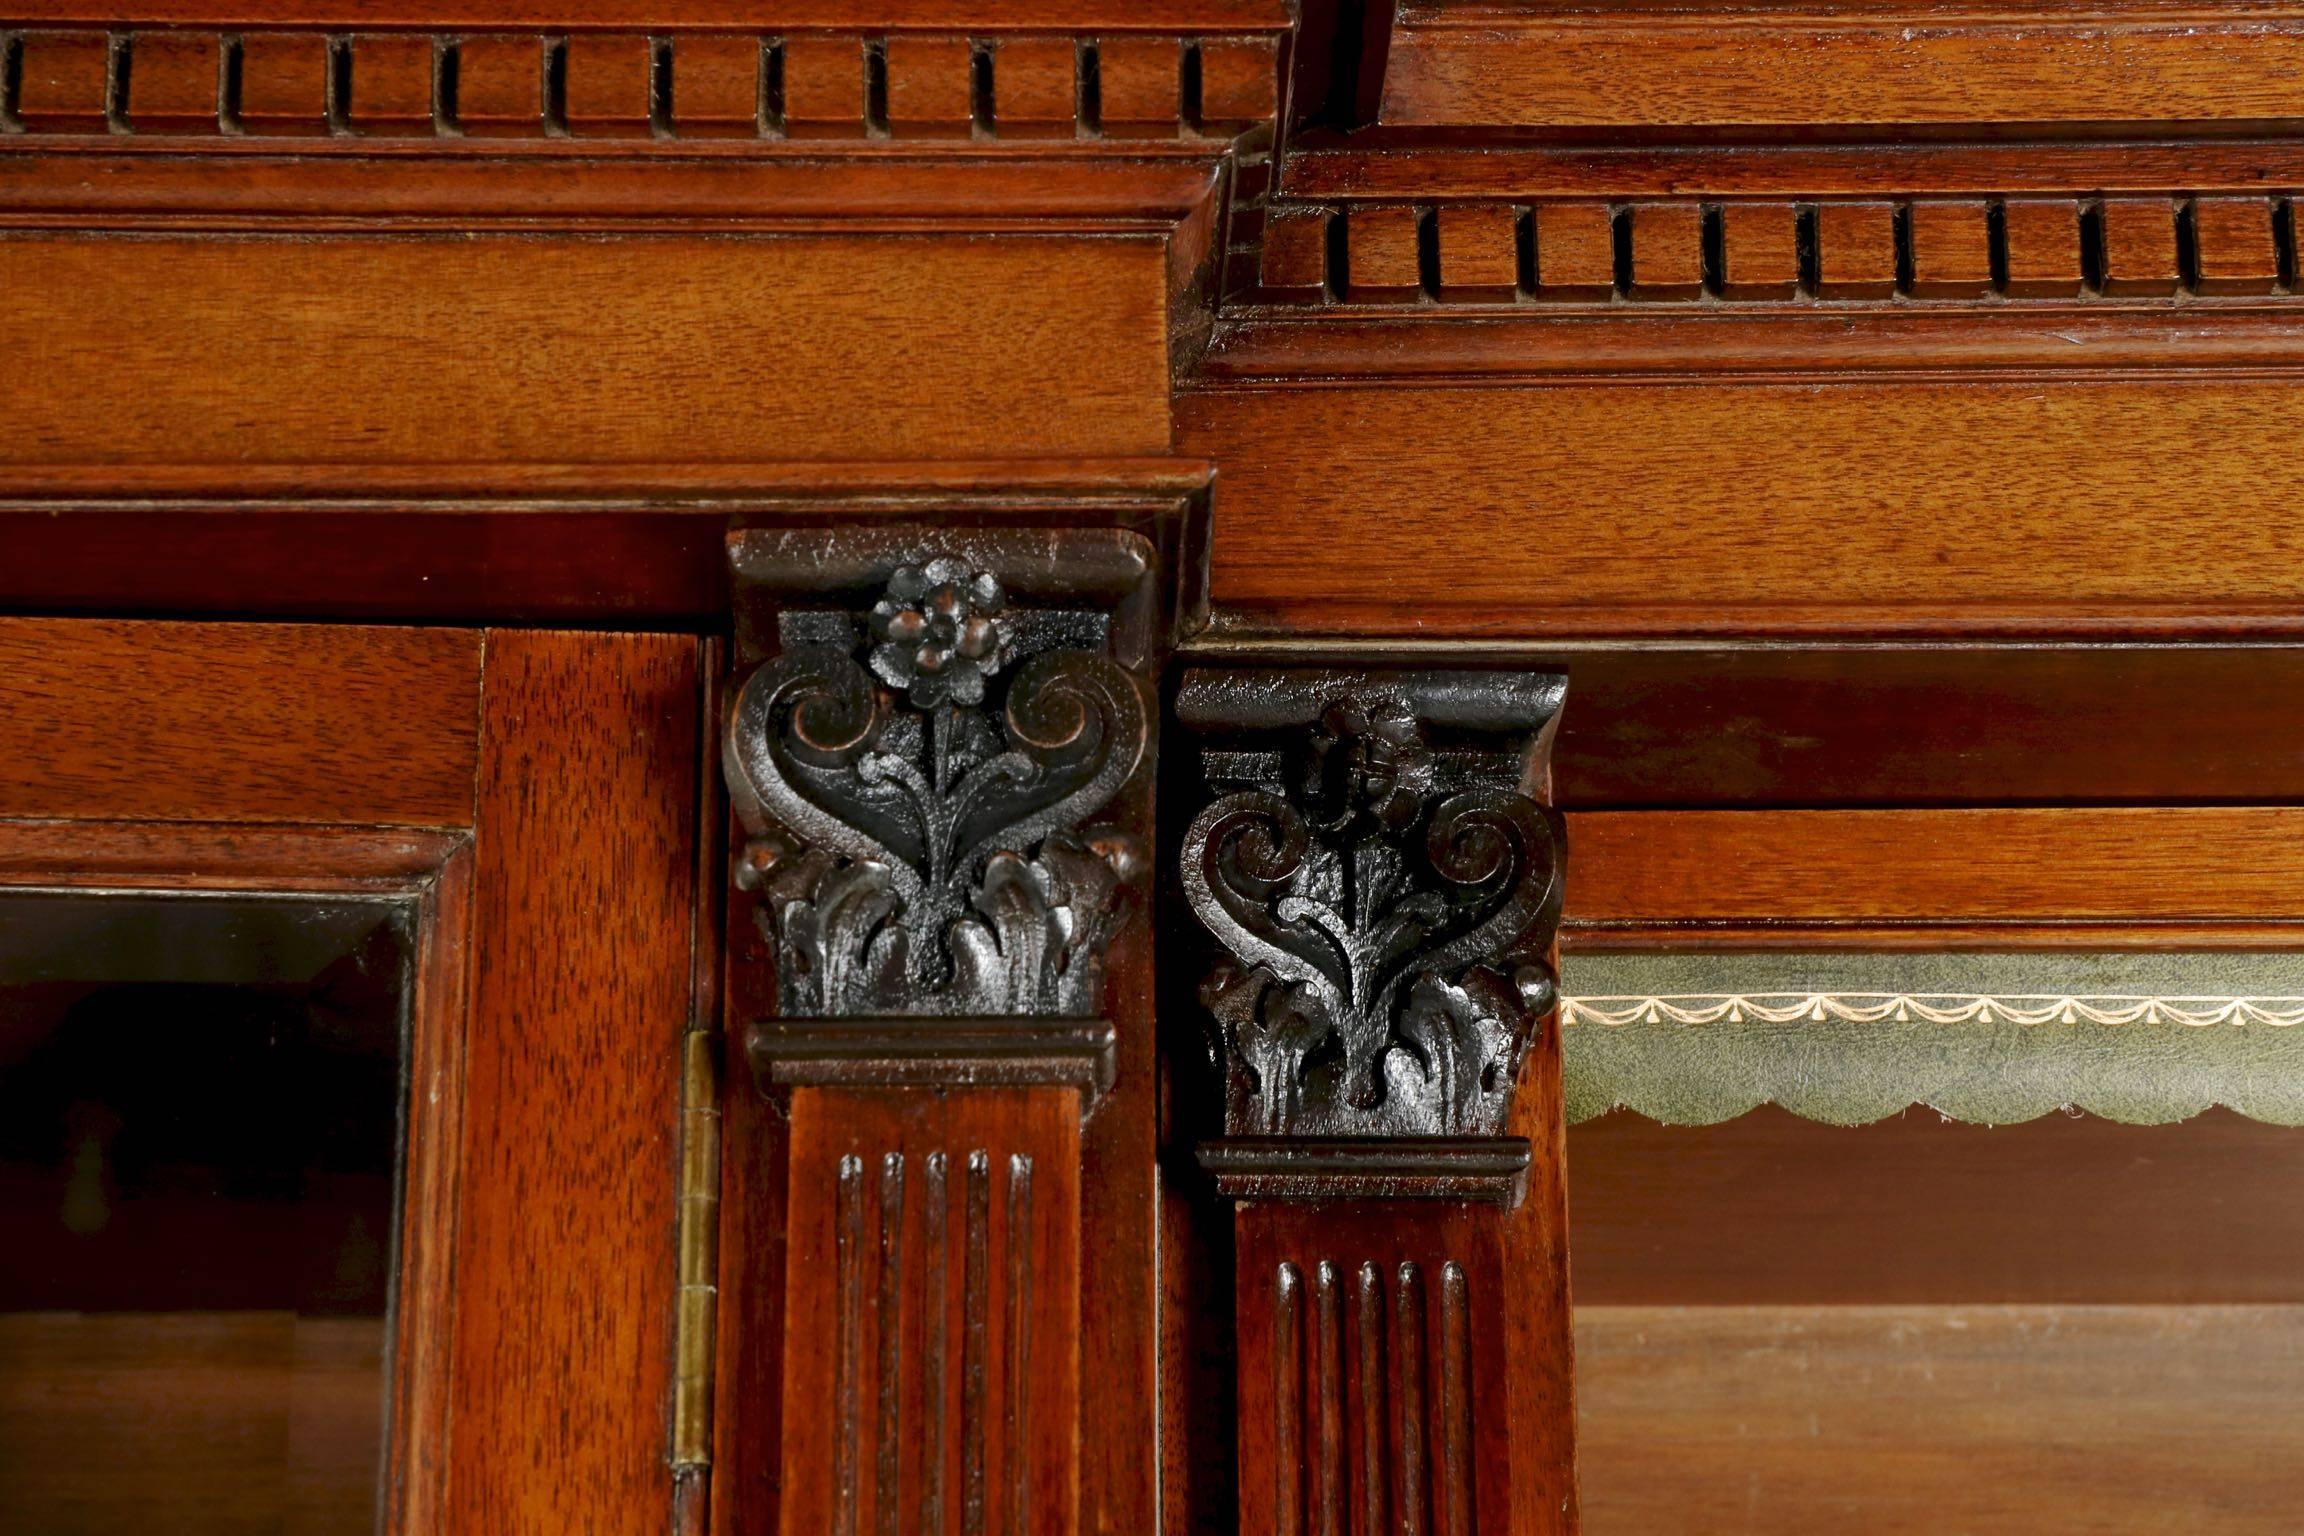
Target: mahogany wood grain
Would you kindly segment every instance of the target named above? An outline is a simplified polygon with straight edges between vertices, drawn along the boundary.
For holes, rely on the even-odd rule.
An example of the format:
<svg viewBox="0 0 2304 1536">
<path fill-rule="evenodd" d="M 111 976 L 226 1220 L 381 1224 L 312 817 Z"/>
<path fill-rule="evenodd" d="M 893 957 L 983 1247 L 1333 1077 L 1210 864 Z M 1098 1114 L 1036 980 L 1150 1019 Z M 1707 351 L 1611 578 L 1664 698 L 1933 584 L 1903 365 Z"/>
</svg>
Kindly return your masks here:
<svg viewBox="0 0 2304 1536">
<path fill-rule="evenodd" d="M 408 1001 L 406 1143 L 402 1154 L 394 1332 L 387 1408 L 391 1447 L 383 1504 L 386 1536 L 437 1528 L 451 1471 L 450 1416 L 456 1389 L 457 1225 L 465 1188 L 466 1100 L 475 949 L 473 896 L 476 860 L 471 841 L 463 841 L 441 862 L 422 894 L 413 984 Z"/>
<path fill-rule="evenodd" d="M 1592 812 L 1568 817 L 1576 873 L 1566 891 L 1566 923 L 1583 926 L 1670 922 L 1922 921 L 2091 919 L 2133 921 L 2224 918 L 2292 921 L 2304 908 L 2304 808 L 2178 808 Z"/>
<path fill-rule="evenodd" d="M 2303 114 L 2304 23 L 2293 10 L 2254 7 L 2212 20 L 2147 1 L 2103 6 L 2082 17 L 2046 0 L 2021 0 L 1970 16 L 1883 5 L 1756 6 L 1722 17 L 1713 10 L 1607 4 L 1578 13 L 1536 3 L 1440 1 L 1402 6 L 1385 63 L 1381 121 L 1388 125 L 1565 128 L 1697 128 L 2014 123 L 2117 126 L 2148 121 L 2288 120 Z"/>
<path fill-rule="evenodd" d="M 1521 1275 L 1504 1253 L 1502 1214 L 1441 1201 L 1246 1207 L 1237 1216 L 1236 1294 L 1241 1536 L 1338 1536 L 1347 1531 L 1431 1531 L 1437 1536 L 1573 1531 L 1557 1507 L 1546 1509 L 1526 1451 L 1531 1427 L 1513 1392 L 1522 1358 L 1511 1335 L 1512 1315 L 1525 1305 Z"/>
<path fill-rule="evenodd" d="M 1304 135 L 1295 140 L 1281 170 L 1280 191 L 1288 198 L 1392 201 L 1556 198 L 1727 197 L 2070 194 L 2080 189 L 2175 195 L 2210 189 L 2260 191 L 2304 182 L 2304 145 L 2288 134 L 2177 134 L 2110 142 L 2068 139 L 2004 141 L 1989 137 L 1929 134 L 1802 141 L 1590 142 L 1477 136 L 1469 143 L 1410 130 L 1371 129 L 1348 137 Z"/>
<path fill-rule="evenodd" d="M 260 20 L 274 25 L 336 29 L 396 26 L 446 29 L 547 28 L 558 30 L 731 30 L 759 25 L 762 11 L 745 0 L 266 0 L 132 0 L 16 0 L 9 15 L 20 22 L 108 25 L 125 19 L 152 24 L 231 26 Z M 775 10 L 774 25 L 800 30 L 872 27 L 957 30 L 1054 29 L 1280 32 L 1291 20 L 1284 0 L 797 0 Z"/>
<path fill-rule="evenodd" d="M 1548 1110 L 1553 1133 L 1539 1143 L 1530 1200 L 1512 1213 L 1439 1201 L 1242 1206 L 1236 1218 L 1234 1287 L 1239 1529 L 1246 1536 L 1309 1536 L 1396 1529 L 1450 1533 L 1576 1533 L 1573 1365 L 1556 1092 Z M 1516 1111 L 1515 1130 L 1532 1117 Z"/>
<path fill-rule="evenodd" d="M 693 623 L 718 612 L 723 599 L 725 516 L 716 510 L 681 516 L 658 511 L 555 511 L 532 504 L 489 512 L 425 511 L 379 505 L 361 510 L 285 508 L 275 504 L 169 505 L 163 510 L 89 509 L 83 513 L 0 509 L 0 603 L 40 613 L 205 615 L 226 618 L 329 618 L 422 623 Z M 234 473 L 223 465 L 202 472 L 211 481 Z"/>
<path fill-rule="evenodd" d="M 2277 1536 L 2294 1528 L 2299 1427 L 2292 1396 L 2304 1359 L 2304 1307 L 1893 1307 L 1593 1308 L 1579 1316 L 1587 1524 L 1595 1536 L 1809 1536 L 2085 1531 L 2110 1536 Z"/>
<path fill-rule="evenodd" d="M 2298 613 L 2289 508 L 2304 491 L 2304 466 L 2286 452 L 2290 385 L 2272 380 L 2146 381 L 2133 377 L 2086 384 L 1879 382 L 1688 387 L 1623 383 L 1561 388 L 1380 384 L 1208 390 L 1180 398 L 1178 446 L 1219 462 L 1214 597 L 1254 623 L 1296 633 L 1527 635 L 1604 631 L 1908 630 L 2291 627 Z M 1527 453 L 1543 443 L 1542 479 L 1530 479 Z M 2172 538 L 2188 551 L 2181 563 L 2164 558 Z"/>
<path fill-rule="evenodd" d="M 11 743 L 9 770 L 0 777 L 0 816 L 78 819 L 265 821 L 467 826 L 472 825 L 482 642 L 473 631 L 0 619 L 0 734 Z"/>
<path fill-rule="evenodd" d="M 0 282 L 16 299 L 0 316 L 0 345 L 18 360 L 8 428 L 12 459 L 37 462 L 459 462 L 494 459 L 596 462 L 1163 452 L 1168 448 L 1167 279 L 1158 239 L 1008 241 L 633 236 L 575 242 L 517 238 L 101 238 L 21 236 L 0 241 Z M 995 333 L 1011 366 L 993 375 L 978 368 L 972 346 Z"/>
<path fill-rule="evenodd" d="M 788 1205 L 780 1530 L 788 1536 L 887 1530 L 956 1536 L 981 1531 L 1068 1533 L 1078 1529 L 1082 1332 L 1080 1322 L 1080 1099 L 1076 1090 L 1049 1088 L 941 1093 L 800 1089 L 793 1092 Z"/>
<path fill-rule="evenodd" d="M 591 138 L 488 139 L 484 153 L 443 160 L 420 154 L 380 154 L 358 134 L 285 147 L 263 138 L 203 141 L 200 154 L 129 153 L 113 138 L 61 140 L 32 152 L 5 152 L 28 138 L 0 138 L 0 222 L 21 229 L 207 228 L 244 233 L 258 216 L 264 229 L 363 233 L 371 219 L 436 218 L 481 230 L 592 235 L 643 229 L 840 235 L 858 241 L 869 259 L 879 236 L 1120 233 L 1157 239 L 1214 196 L 1223 141 L 1144 141 L 1122 158 L 1086 157 L 1067 145 L 993 155 L 970 142 L 930 140 L 907 146 L 903 155 L 836 156 L 803 143 L 778 152 L 723 136 L 686 140 L 675 153 L 618 154 Z M 849 244 L 811 247 L 827 259 L 820 279 L 841 295 Z"/>
<path fill-rule="evenodd" d="M 2015 382 L 2128 386 L 2258 383 L 2297 374 L 2304 360 L 2293 319 L 2262 303 L 2233 299 L 2151 304 L 2036 301 L 1984 306 L 1913 305 L 1880 294 L 1895 266 L 1891 218 L 1874 218 L 1868 227 L 1879 243 L 1831 281 L 1871 285 L 1872 297 L 1793 302 L 1779 283 L 1771 305 L 1611 304 L 1605 243 L 1591 250 L 1590 282 L 1558 286 L 1540 272 L 1532 302 L 1464 307 L 1311 310 L 1262 309 L 1219 327 L 1195 377 L 1201 391 L 1357 386 L 1375 392 L 1437 387 L 1538 388 L 1567 384 L 1888 385 L 1904 400 L 1927 399 L 1926 385 L 2006 386 Z M 1481 415 L 1483 401 L 1425 398 Z"/>
<path fill-rule="evenodd" d="M 128 821 L 0 820 L 0 883 L 66 888 L 332 892 L 389 895 L 417 894 L 470 849 L 470 834 L 385 827 Z"/>
<path fill-rule="evenodd" d="M 681 1043 L 689 1023 L 698 643 L 690 637 L 491 631 L 483 712 L 480 833 L 473 897 L 473 972 L 463 1167 L 454 1276 L 457 1310 L 450 1480 L 438 1529 L 661 1534 L 671 1522 L 671 1477 L 665 1464 L 676 1268 L 674 1244 Z"/>
<path fill-rule="evenodd" d="M 2293 703 L 2304 688 L 2304 651 L 2291 646 L 1942 644 L 1869 646 L 1826 642 L 1728 646 L 1569 644 L 1527 656 L 1527 661 L 1566 668 L 1572 685 L 1552 760 L 1560 805 L 1568 809 L 2050 803 L 2271 803 L 2304 800 L 2304 720 Z"/>
<path fill-rule="evenodd" d="M 767 910 L 760 891 L 727 888 L 721 954 L 724 1028 L 722 1060 L 722 1148 L 718 1281 L 721 1303 L 715 1338 L 711 1528 L 716 1536 L 773 1536 L 779 1529 L 784 1429 L 783 1352 L 785 1338 L 791 1134 L 788 1114 L 756 1089 L 742 1044 L 748 1021 L 773 1014 L 775 947 L 761 921 Z M 733 868 L 746 838 L 732 816 L 722 824 L 724 868 Z"/>
<path fill-rule="evenodd" d="M 2001 1127 L 1957 1123 L 1921 1108 L 1857 1129 L 1820 1125 L 1767 1105 L 1730 1122 L 1700 1128 L 1664 1126 L 1630 1113 L 1611 1113 L 1568 1130 L 1574 1282 L 1580 1307 L 1659 1306 L 2062 1303 L 2160 1305 L 2304 1303 L 2304 1233 L 2290 1215 L 2304 1186 L 2304 1137 L 2217 1108 L 2177 1125 L 2143 1127 L 2066 1114 Z"/>
</svg>

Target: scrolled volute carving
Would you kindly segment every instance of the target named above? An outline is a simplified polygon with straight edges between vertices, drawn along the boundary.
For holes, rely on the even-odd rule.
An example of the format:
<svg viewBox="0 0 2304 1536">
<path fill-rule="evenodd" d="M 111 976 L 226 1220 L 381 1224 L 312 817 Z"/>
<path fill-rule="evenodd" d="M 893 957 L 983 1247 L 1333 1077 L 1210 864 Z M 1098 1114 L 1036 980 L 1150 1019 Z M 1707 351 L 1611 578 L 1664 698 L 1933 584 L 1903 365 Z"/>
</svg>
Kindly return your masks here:
<svg viewBox="0 0 2304 1536">
<path fill-rule="evenodd" d="M 848 641 L 793 644 L 759 668 L 740 691 L 727 743 L 729 781 L 751 837 L 737 882 L 762 894 L 762 925 L 777 946 L 781 1012 L 789 1017 L 913 1015 L 1093 1015 L 1100 999 L 1103 961 L 1140 853 L 1119 830 L 1090 824 L 1135 773 L 1148 744 L 1148 713 L 1138 683 L 1104 652 L 1071 642 L 1099 634 L 1093 621 L 1036 624 L 1012 605 L 996 574 L 950 557 L 898 564 L 873 608 L 848 626 Z"/>
<path fill-rule="evenodd" d="M 1226 953 L 1201 988 L 1211 1023 L 1210 1051 L 1224 1080 L 1227 1135 L 1327 1138 L 1502 1135 L 1520 1059 L 1535 1026 L 1554 1003 L 1555 983 L 1547 958 L 1559 904 L 1561 843 L 1556 815 L 1519 791 L 1509 754 L 1436 752 L 1408 702 L 1397 697 L 1344 694 L 1327 702 L 1308 737 L 1277 753 L 1254 755 L 1260 781 L 1218 797 L 1184 835 L 1182 881 L 1189 908 Z"/>
</svg>

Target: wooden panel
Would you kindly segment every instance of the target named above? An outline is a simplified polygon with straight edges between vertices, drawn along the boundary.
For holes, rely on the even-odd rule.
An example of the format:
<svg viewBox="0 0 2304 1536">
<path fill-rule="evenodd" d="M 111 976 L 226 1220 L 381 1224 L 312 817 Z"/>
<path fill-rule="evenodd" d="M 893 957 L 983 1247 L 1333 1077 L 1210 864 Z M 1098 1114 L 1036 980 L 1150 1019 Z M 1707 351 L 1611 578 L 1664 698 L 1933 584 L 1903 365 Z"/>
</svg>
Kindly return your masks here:
<svg viewBox="0 0 2304 1536">
<path fill-rule="evenodd" d="M 690 638 L 491 631 L 472 941 L 476 964 L 466 1091 L 464 1200 L 458 1216 L 456 1364 L 447 1513 L 439 1529 L 660 1534 L 670 1522 L 671 1480 L 665 1468 L 675 1265 L 675 1137 L 680 1111 L 681 1040 L 690 1018 L 698 642 Z"/>
<path fill-rule="evenodd" d="M 786 38 L 781 48 L 784 131 L 796 138 L 860 137 L 865 126 L 866 96 L 866 60 L 861 37 L 849 33 L 826 36 L 804 35 Z"/>
<path fill-rule="evenodd" d="M 1536 634 L 1583 629 L 1975 628 L 2078 625 L 2117 609 L 2131 627 L 2167 613 L 2196 625 L 2226 615 L 2286 624 L 2298 610 L 2297 507 L 2304 498 L 2304 462 L 2290 451 L 2294 389 L 2284 381 L 1743 385 L 1701 389 L 1631 384 L 1562 388 L 1346 387 L 1208 391 L 1179 400 L 1179 449 L 1219 461 L 1214 576 L 1216 601 L 1282 627 L 1331 632 Z M 1542 444 L 1545 493 L 1531 487 L 1528 453 Z M 1671 550 L 1673 579 L 1659 577 L 1656 550 Z"/>
<path fill-rule="evenodd" d="M 2114 808 L 2110 809 L 1968 809 L 1915 811 L 1592 812 L 1568 818 L 1575 873 L 1566 890 L 1566 921 L 1583 924 L 1691 920 L 1861 920 L 2293 918 L 2304 912 L 2304 808 Z"/>
<path fill-rule="evenodd" d="M 1172 135 L 1177 131 L 1181 109 L 1182 57 L 1178 44 L 1170 38 L 1116 37 L 1103 40 L 1099 48 L 1100 114 L 1105 133 L 1136 138 Z"/>
<path fill-rule="evenodd" d="M 2304 1422 L 2294 1411 L 2294 1386 L 2304 1368 L 2304 1308 L 1590 1308 L 1579 1313 L 1578 1348 L 1583 1367 L 1582 1479 L 1589 1536 L 1751 1536 L 1937 1536 L 1944 1532 L 2084 1531 L 2102 1536 L 2275 1536 L 2293 1529 Z"/>
<path fill-rule="evenodd" d="M 1406 201 L 1421 199 L 1676 198 L 2073 195 L 2082 189 L 2117 188 L 2132 194 L 2186 195 L 2209 188 L 2260 189 L 2304 185 L 2304 142 L 2292 137 L 2182 135 L 2110 141 L 1923 134 L 1864 136 L 1860 146 L 1835 133 L 1816 143 L 1795 135 L 1744 142 L 1686 135 L 1695 142 L 1610 142 L 1608 136 L 1418 135 L 1410 147 L 1389 134 L 1291 145 L 1281 184 L 1285 196 L 1312 201 L 1351 199 Z"/>
<path fill-rule="evenodd" d="M 1238 131 L 1273 115 L 1278 105 L 1278 43 L 1269 37 L 1203 43 L 1200 48 L 1200 124 L 1211 132 Z"/>
<path fill-rule="evenodd" d="M 1626 1112 L 1606 1115 L 1568 1130 L 1574 1291 L 1580 1306 L 1661 1305 L 2018 1303 L 2165 1304 L 2304 1303 L 2304 1231 L 2290 1216 L 2304 1187 L 2304 1136 L 2219 1109 L 2174 1126 L 2134 1126 L 2063 1114 L 2003 1127 L 1954 1123 L 1922 1108 L 1854 1130 L 1802 1120 L 1770 1105 L 1715 1127 L 1667 1127 Z"/>
<path fill-rule="evenodd" d="M 1317 210 L 1291 210 L 1274 215 L 1268 224 L 1261 256 L 1261 280 L 1264 288 L 1275 296 L 1317 298 L 1324 292 L 1327 276 L 1328 213 Z"/>
<path fill-rule="evenodd" d="M 0 777 L 0 816 L 155 820 L 300 821 L 459 826 L 472 824 L 481 638 L 470 631 L 218 624 L 0 619 L 0 736 L 11 742 L 8 771 Z"/>
<path fill-rule="evenodd" d="M 2304 650 L 2287 646 L 2029 645 L 1996 642 L 1959 646 L 1798 645 L 1644 648 L 1566 645 L 1545 652 L 1545 660 L 1566 666 L 1572 683 L 1553 757 L 1555 793 L 1563 807 L 1869 805 L 2085 802 L 2263 802 L 2304 801 Z"/>
<path fill-rule="evenodd" d="M 1867 4 L 1851 16 L 1766 8 L 1724 25 L 1711 14 L 1613 6 L 1578 15 L 1506 4 L 1438 2 L 1405 7 L 1391 38 L 1380 119 L 1387 124 L 1476 124 L 1554 127 L 2083 122 L 2281 119 L 2304 113 L 2304 26 L 2290 13 L 2206 22 L 2132 2 L 2080 20 L 2048 0 L 2021 0 L 1988 16 L 1953 16 Z"/>
<path fill-rule="evenodd" d="M 1559 1510 L 1541 1507 L 1510 1393 L 1520 1362 L 1509 1334 L 1513 1311 L 1522 1301 L 1501 1244 L 1504 1215 L 1435 1201 L 1386 1204 L 1247 1205 L 1238 1214 L 1236 1293 L 1241 1536 L 1304 1536 L 1315 1531 L 1431 1531 L 1437 1536 L 1524 1536 L 1563 1529 Z"/>
<path fill-rule="evenodd" d="M 1159 241 L 642 237 L 584 240 L 458 238 L 0 239 L 0 288 L 11 292 L 0 335 L 17 371 L 8 424 L 12 458 L 41 462 L 357 460 L 379 462 L 898 458 L 996 452 L 1165 451 L 1168 446 L 1165 277 Z M 1010 366 L 986 371 L 976 349 L 994 333 Z"/>
<path fill-rule="evenodd" d="M 791 1128 L 781 1529 L 789 1536 L 818 1532 L 973 1529 L 1067 1533 L 1077 1529 L 1080 1373 L 1080 1095 L 1070 1088 L 939 1094 L 802 1089 L 794 1093 Z"/>
<path fill-rule="evenodd" d="M 1284 30 L 1294 18 L 1285 0 L 796 0 L 777 8 L 774 24 L 798 29 L 943 27 L 988 30 L 1068 27 L 1163 28 L 1182 33 Z M 763 15 L 757 0 L 536 0 L 410 0 L 387 7 L 376 0 L 270 0 L 261 7 L 275 24 L 343 29 L 375 23 L 386 12 L 398 23 L 453 31 L 492 28 L 560 29 L 576 22 L 587 28 L 615 30 L 730 29 L 758 25 Z M 155 24 L 229 26 L 248 19 L 250 0 L 136 0 L 134 15 Z M 17 0 L 9 15 L 28 22 L 102 25 L 122 14 L 121 0 Z"/>
<path fill-rule="evenodd" d="M 460 130 L 471 135 L 525 135 L 537 132 L 543 113 L 544 57 L 539 38 L 515 35 L 491 35 L 468 38 L 459 43 L 455 119 Z"/>
</svg>

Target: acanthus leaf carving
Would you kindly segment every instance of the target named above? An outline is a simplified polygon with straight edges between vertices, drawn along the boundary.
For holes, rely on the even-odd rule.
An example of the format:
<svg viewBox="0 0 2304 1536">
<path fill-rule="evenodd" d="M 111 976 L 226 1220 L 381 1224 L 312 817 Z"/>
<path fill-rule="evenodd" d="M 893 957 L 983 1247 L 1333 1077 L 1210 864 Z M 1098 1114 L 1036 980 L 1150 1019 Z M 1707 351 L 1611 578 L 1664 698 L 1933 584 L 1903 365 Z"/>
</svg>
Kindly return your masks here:
<svg viewBox="0 0 2304 1536">
<path fill-rule="evenodd" d="M 1198 815 L 1184 837 L 1182 879 L 1188 907 L 1225 952 L 1201 989 L 1211 1022 L 1210 1052 L 1224 1080 L 1226 1134 L 1320 1138 L 1501 1136 L 1521 1055 L 1556 991 L 1547 957 L 1560 897 L 1559 819 L 1517 788 L 1516 759 L 1506 752 L 1436 752 L 1406 698 L 1345 691 L 1325 702 L 1308 737 L 1276 753 L 1247 754 L 1249 786 L 1221 796 Z"/>
<path fill-rule="evenodd" d="M 763 895 L 762 923 L 777 946 L 781 1011 L 788 1017 L 878 1015 L 1093 1015 L 1100 999 L 1103 961 L 1140 855 L 1121 830 L 1090 824 L 1137 771 L 1149 738 L 1149 717 L 1138 682 L 1093 643 L 1103 634 L 1093 615 L 1018 613 L 995 573 L 950 556 L 897 564 L 871 612 L 848 624 L 849 642 L 796 644 L 764 664 L 741 690 L 728 739 L 729 780 L 752 836 L 737 880 Z"/>
</svg>

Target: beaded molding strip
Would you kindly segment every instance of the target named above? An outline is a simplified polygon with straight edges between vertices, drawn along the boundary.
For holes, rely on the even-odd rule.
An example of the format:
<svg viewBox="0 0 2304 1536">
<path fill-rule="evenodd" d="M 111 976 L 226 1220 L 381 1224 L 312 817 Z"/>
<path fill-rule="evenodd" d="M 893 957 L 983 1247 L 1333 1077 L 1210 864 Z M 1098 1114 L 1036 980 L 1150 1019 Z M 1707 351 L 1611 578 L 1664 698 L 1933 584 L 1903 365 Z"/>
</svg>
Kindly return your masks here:
<svg viewBox="0 0 2304 1536">
<path fill-rule="evenodd" d="M 1612 1026 L 1669 1023 L 1686 1025 L 1839 1021 L 1956 1024 L 2004 1022 L 2029 1026 L 2086 1022 L 2099 1025 L 2172 1024 L 2198 1028 L 2222 1025 L 2304 1025 L 2304 997 L 2185 997 L 1868 993 L 1763 993 L 1748 995 L 1603 996 L 1563 998 L 1561 1023 Z"/>
</svg>

